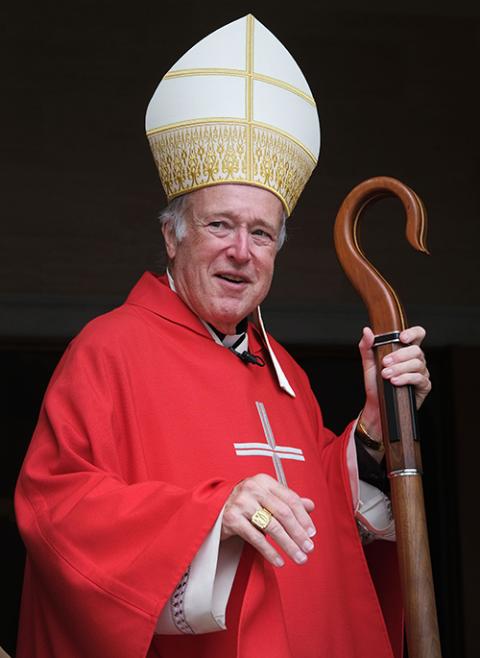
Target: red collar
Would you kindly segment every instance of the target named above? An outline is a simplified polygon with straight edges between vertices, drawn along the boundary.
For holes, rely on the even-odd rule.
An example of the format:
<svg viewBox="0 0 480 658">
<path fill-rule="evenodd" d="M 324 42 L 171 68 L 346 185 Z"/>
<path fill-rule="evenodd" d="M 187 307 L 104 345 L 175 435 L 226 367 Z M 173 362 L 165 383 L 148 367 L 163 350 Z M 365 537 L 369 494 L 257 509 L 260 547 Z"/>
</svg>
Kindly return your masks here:
<svg viewBox="0 0 480 658">
<path fill-rule="evenodd" d="M 208 339 L 213 340 L 211 335 L 198 317 L 169 286 L 166 274 L 160 276 L 150 272 L 145 272 L 129 294 L 125 303 L 144 308 L 173 323 L 183 326 Z M 251 352 L 256 353 L 264 350 L 263 341 L 256 327 L 250 321 L 248 325 L 249 341 L 249 348 Z"/>
</svg>

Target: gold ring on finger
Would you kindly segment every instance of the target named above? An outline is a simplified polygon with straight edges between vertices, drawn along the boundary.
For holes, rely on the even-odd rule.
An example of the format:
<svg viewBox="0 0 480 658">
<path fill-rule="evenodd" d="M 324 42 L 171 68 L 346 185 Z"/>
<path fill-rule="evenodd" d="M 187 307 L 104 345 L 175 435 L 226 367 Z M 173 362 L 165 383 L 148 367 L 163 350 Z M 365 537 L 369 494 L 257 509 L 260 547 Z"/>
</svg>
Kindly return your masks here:
<svg viewBox="0 0 480 658">
<path fill-rule="evenodd" d="M 255 511 L 250 520 L 253 525 L 258 529 L 262 531 L 266 530 L 272 518 L 272 515 L 270 511 L 263 507 L 262 507 Z"/>
</svg>

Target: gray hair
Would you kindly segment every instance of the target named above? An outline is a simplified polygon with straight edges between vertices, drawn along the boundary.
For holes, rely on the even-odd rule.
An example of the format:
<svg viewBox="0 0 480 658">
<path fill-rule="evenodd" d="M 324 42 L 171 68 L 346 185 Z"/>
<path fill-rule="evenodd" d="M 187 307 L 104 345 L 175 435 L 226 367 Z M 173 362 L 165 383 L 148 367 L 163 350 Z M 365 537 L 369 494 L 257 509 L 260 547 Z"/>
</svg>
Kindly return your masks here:
<svg viewBox="0 0 480 658">
<path fill-rule="evenodd" d="M 162 227 L 170 223 L 174 232 L 175 236 L 177 242 L 181 242 L 187 233 L 186 211 L 188 204 L 188 200 L 189 194 L 185 194 L 173 199 L 159 214 L 159 222 Z M 283 211 L 282 222 L 277 241 L 277 252 L 281 249 L 286 239 L 286 223 L 287 215 L 285 209 Z"/>
<path fill-rule="evenodd" d="M 160 212 L 159 217 L 161 227 L 171 224 L 177 242 L 181 242 L 186 234 L 187 230 L 185 213 L 188 201 L 188 193 L 175 198 Z"/>
</svg>

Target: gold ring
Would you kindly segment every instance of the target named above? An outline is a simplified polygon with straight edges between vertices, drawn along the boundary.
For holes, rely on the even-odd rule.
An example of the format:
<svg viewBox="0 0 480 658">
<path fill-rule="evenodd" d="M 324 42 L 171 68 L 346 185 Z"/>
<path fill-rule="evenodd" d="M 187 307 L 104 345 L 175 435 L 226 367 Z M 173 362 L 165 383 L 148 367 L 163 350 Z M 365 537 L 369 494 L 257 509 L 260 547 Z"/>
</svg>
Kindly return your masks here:
<svg viewBox="0 0 480 658">
<path fill-rule="evenodd" d="M 261 507 L 253 514 L 250 520 L 253 525 L 258 529 L 262 531 L 266 530 L 272 518 L 272 515 L 270 511 L 263 507 Z"/>
</svg>

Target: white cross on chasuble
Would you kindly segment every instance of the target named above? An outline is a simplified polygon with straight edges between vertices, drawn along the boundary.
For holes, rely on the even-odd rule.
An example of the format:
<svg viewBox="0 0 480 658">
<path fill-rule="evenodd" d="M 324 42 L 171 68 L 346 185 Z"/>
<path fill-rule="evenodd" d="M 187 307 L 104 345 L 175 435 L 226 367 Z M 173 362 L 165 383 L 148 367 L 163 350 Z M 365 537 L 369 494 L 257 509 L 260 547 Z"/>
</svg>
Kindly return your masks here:
<svg viewBox="0 0 480 658">
<path fill-rule="evenodd" d="M 302 450 L 297 448 L 282 446 L 277 446 L 273 432 L 263 403 L 257 401 L 256 405 L 267 443 L 248 442 L 246 443 L 233 443 L 237 456 L 263 456 L 271 458 L 273 462 L 278 481 L 288 487 L 282 463 L 282 459 L 287 459 L 299 461 L 305 461 Z"/>
</svg>

